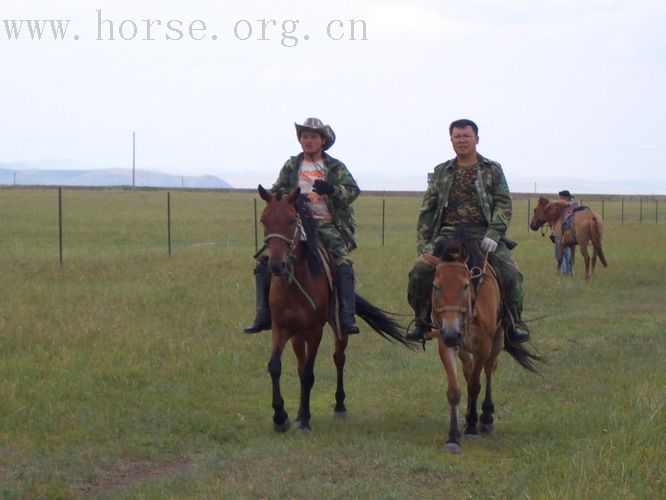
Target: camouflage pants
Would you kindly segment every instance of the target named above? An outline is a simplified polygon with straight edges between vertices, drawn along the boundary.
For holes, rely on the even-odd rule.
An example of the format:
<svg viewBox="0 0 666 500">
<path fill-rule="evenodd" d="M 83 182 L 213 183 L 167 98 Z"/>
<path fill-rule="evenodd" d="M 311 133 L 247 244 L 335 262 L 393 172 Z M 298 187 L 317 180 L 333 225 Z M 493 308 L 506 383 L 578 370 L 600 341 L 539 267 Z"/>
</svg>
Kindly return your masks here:
<svg viewBox="0 0 666 500">
<path fill-rule="evenodd" d="M 523 306 L 523 292 L 522 287 L 523 277 L 511 252 L 501 240 L 496 250 L 490 257 L 490 262 L 500 275 L 504 300 L 514 316 L 516 320 L 520 320 Z M 419 256 L 409 274 L 408 291 L 408 301 L 415 313 L 415 318 L 418 323 L 429 323 L 430 319 L 432 284 L 436 269 Z"/>
<path fill-rule="evenodd" d="M 353 262 L 349 257 L 349 251 L 347 245 L 340 232 L 332 223 L 320 220 L 317 220 L 317 234 L 325 246 L 334 257 L 336 267 L 347 265 L 352 266 Z"/>
</svg>

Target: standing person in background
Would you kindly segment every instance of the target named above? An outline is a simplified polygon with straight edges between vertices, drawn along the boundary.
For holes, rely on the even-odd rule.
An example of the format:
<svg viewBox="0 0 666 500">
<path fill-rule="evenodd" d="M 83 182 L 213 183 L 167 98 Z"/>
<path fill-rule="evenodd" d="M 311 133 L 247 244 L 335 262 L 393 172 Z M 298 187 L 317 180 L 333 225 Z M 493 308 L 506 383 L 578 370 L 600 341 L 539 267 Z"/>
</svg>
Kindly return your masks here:
<svg viewBox="0 0 666 500">
<path fill-rule="evenodd" d="M 573 201 L 573 197 L 569 190 L 563 190 L 558 193 L 560 201 L 567 203 L 568 207 L 566 211 L 563 213 L 562 222 L 562 232 L 566 231 L 567 227 L 571 223 L 568 220 L 574 210 L 578 205 Z M 560 273 L 563 275 L 571 275 L 572 273 L 570 247 L 564 247 L 562 258 L 562 263 L 560 269 Z M 554 245 L 554 256 L 559 263 L 558 244 L 558 240 L 554 233 L 550 235 Z"/>
<path fill-rule="evenodd" d="M 296 133 L 302 152 L 286 161 L 280 172 L 277 180 L 271 190 L 275 192 L 290 192 L 300 187 L 302 193 L 308 197 L 308 206 L 317 224 L 317 234 L 333 257 L 338 276 L 338 294 L 340 305 L 340 325 L 342 333 L 351 334 L 359 333 L 358 327 L 355 323 L 355 280 L 353 263 L 348 254 L 357 246 L 354 238 L 355 228 L 355 218 L 352 204 L 359 194 L 360 190 L 345 164 L 325 153 L 335 143 L 336 137 L 331 127 L 317 118 L 307 118 L 303 124 L 295 124 Z M 268 256 L 259 255 L 255 269 L 256 299 L 256 316 L 253 324 L 243 329 L 245 333 L 257 333 L 271 328 L 271 318 L 268 300 L 271 276 L 268 267 Z"/>
</svg>

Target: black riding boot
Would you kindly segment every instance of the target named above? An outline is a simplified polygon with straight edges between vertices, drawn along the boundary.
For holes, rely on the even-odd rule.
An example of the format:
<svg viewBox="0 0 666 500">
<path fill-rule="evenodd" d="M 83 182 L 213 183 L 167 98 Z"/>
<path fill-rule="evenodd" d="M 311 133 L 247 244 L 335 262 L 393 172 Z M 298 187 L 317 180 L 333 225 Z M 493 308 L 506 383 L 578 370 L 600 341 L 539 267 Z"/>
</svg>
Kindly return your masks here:
<svg viewBox="0 0 666 500">
<path fill-rule="evenodd" d="M 355 310 L 355 291 L 354 286 L 355 282 L 353 266 L 349 265 L 343 265 L 337 268 L 338 274 L 338 296 L 340 303 L 340 325 L 342 333 L 349 334 L 355 334 L 359 333 L 359 329 L 354 320 Z"/>
<path fill-rule="evenodd" d="M 416 321 L 413 329 L 406 334 L 406 338 L 411 341 L 425 341 L 425 334 L 429 332 L 431 329 L 430 325 L 425 323 Z"/>
<path fill-rule="evenodd" d="M 250 326 L 244 328 L 244 332 L 250 334 L 257 333 L 262 331 L 271 329 L 271 315 L 268 303 L 268 298 L 270 287 L 271 274 L 268 269 L 268 258 L 262 258 L 257 264 L 254 271 L 255 276 L 256 294 L 256 316 L 253 322 Z"/>
<path fill-rule="evenodd" d="M 509 306 L 505 306 L 502 320 L 503 320 L 504 327 L 507 334 L 508 341 L 512 344 L 519 344 L 528 341 L 530 338 L 529 330 L 526 324 L 520 317 L 513 308 Z"/>
</svg>

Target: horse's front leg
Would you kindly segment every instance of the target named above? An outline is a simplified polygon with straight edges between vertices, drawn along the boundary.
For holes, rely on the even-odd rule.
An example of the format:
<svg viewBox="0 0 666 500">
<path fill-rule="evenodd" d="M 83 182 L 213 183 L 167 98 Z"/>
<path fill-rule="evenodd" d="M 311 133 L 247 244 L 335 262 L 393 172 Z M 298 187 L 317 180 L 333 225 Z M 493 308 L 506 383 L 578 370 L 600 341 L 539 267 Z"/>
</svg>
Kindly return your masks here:
<svg viewBox="0 0 666 500">
<path fill-rule="evenodd" d="M 311 417 L 310 408 L 310 401 L 311 391 L 315 381 L 314 368 L 315 361 L 322 335 L 322 329 L 320 326 L 318 330 L 312 331 L 305 335 L 306 341 L 306 348 L 305 363 L 299 367 L 299 373 L 301 385 L 300 398 L 300 404 L 298 412 L 297 427 L 298 433 L 307 434 L 311 433 L 310 421 Z M 298 356 L 296 345 L 294 341 L 294 349 Z M 302 338 L 298 340 L 302 343 Z"/>
<path fill-rule="evenodd" d="M 492 381 L 493 375 L 497 366 L 497 362 L 498 356 L 503 347 L 503 331 L 501 328 L 496 331 L 493 343 L 493 348 L 488 359 L 485 363 L 484 368 L 485 378 L 486 384 L 484 400 L 482 404 L 482 413 L 480 419 L 480 432 L 489 434 L 493 432 L 494 428 L 494 404 L 492 398 Z"/>
<path fill-rule="evenodd" d="M 457 348 L 447 347 L 439 335 L 439 356 L 444 366 L 447 377 L 447 397 L 450 408 L 450 428 L 448 438 L 444 446 L 447 451 L 455 454 L 460 453 L 460 432 L 458 422 L 457 410 L 461 397 L 461 391 L 457 380 L 456 357 Z"/>
<path fill-rule="evenodd" d="M 478 436 L 478 432 L 477 425 L 478 421 L 477 404 L 481 388 L 480 383 L 480 374 L 483 367 L 483 362 L 479 360 L 477 355 L 473 361 L 470 375 L 467 379 L 468 399 L 468 406 L 466 416 L 466 426 L 463 434 L 468 438 L 474 438 Z"/>
<path fill-rule="evenodd" d="M 274 411 L 273 421 L 274 423 L 274 431 L 281 433 L 285 432 L 292 426 L 287 413 L 284 409 L 284 401 L 282 397 L 280 389 L 281 363 L 281 357 L 287 338 L 286 332 L 281 332 L 274 328 L 272 339 L 273 344 L 271 357 L 267 367 L 270 374 L 272 382 L 272 404 Z"/>
<path fill-rule="evenodd" d="M 348 342 L 348 336 L 344 334 L 342 340 L 338 339 L 336 335 L 335 348 L 335 352 L 333 357 L 337 373 L 337 384 L 335 396 L 336 402 L 334 411 L 336 419 L 344 419 L 347 415 L 347 410 L 345 404 L 344 405 L 346 395 L 344 389 L 344 367 L 346 359 L 345 352 Z"/>
</svg>

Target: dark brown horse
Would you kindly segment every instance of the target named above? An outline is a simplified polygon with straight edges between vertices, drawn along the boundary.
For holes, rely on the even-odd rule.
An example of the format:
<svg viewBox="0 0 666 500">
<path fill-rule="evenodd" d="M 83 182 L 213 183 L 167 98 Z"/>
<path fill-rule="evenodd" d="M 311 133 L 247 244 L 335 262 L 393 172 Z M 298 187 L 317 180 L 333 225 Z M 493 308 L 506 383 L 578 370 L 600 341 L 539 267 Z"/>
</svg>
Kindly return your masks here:
<svg viewBox="0 0 666 500">
<path fill-rule="evenodd" d="M 565 247 L 569 247 L 571 259 L 571 272 L 574 273 L 575 246 L 578 245 L 585 264 L 585 279 L 591 279 L 594 274 L 597 256 L 605 268 L 607 264 L 602 247 L 603 226 L 603 218 L 597 213 L 586 207 L 581 207 L 573 212 L 573 220 L 569 229 L 563 232 L 563 217 L 568 207 L 566 202 L 550 201 L 544 197 L 540 197 L 534 211 L 530 226 L 535 232 L 545 224 L 549 224 L 557 239 L 559 258 L 557 268 L 558 274 L 561 268 L 563 252 Z M 588 252 L 588 243 L 592 243 L 592 258 Z"/>
<path fill-rule="evenodd" d="M 458 379 L 456 356 L 461 359 L 467 387 L 467 409 L 464 435 L 469 438 L 479 437 L 479 419 L 481 433 L 492 433 L 494 426 L 494 404 L 492 398 L 492 382 L 499 355 L 503 348 L 524 368 L 530 371 L 536 371 L 535 362 L 546 363 L 543 358 L 528 351 L 525 347 L 504 342 L 504 332 L 501 320 L 501 297 L 498 282 L 485 256 L 481 252 L 476 241 L 461 239 L 449 243 L 439 257 L 427 254 L 426 260 L 436 268 L 432 294 L 432 317 L 438 341 L 439 355 L 445 369 L 448 382 L 447 397 L 450 407 L 450 427 L 445 449 L 453 453 L 459 453 L 461 435 L 458 422 L 458 408 L 461 398 L 461 391 Z M 480 420 L 477 411 L 477 404 L 481 389 L 481 371 L 485 372 L 485 393 Z"/>
<path fill-rule="evenodd" d="M 264 228 L 265 243 L 269 253 L 269 268 L 272 274 L 269 302 L 272 318 L 272 353 L 268 366 L 273 388 L 272 404 L 274 411 L 274 431 L 286 432 L 291 426 L 280 390 L 281 357 L 287 341 L 291 340 L 292 347 L 297 359 L 297 366 L 301 386 L 297 425 L 297 430 L 302 433 L 310 433 L 310 394 L 315 380 L 314 367 L 325 324 L 331 321 L 336 308 L 335 294 L 330 288 L 317 246 L 315 223 L 300 197 L 300 188 L 289 194 L 272 194 L 259 185 L 258 192 L 266 204 L 261 217 Z M 356 312 L 368 325 L 385 338 L 409 346 L 407 340 L 400 334 L 402 327 L 384 312 L 356 294 Z M 334 361 L 337 371 L 337 382 L 335 412 L 336 417 L 346 417 L 345 396 L 343 377 L 348 337 L 332 325 L 336 331 Z"/>
</svg>

